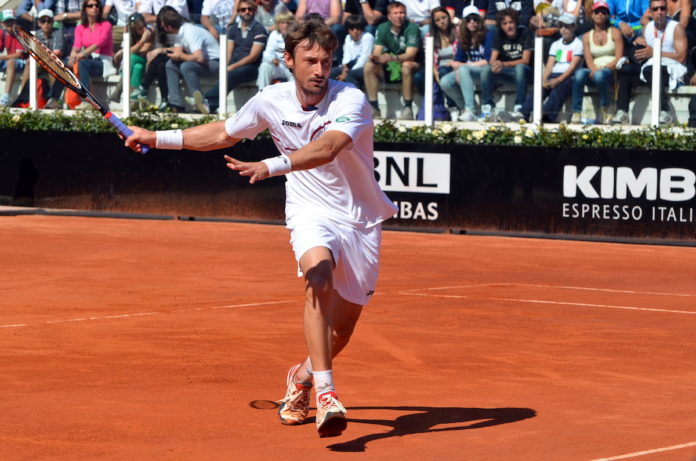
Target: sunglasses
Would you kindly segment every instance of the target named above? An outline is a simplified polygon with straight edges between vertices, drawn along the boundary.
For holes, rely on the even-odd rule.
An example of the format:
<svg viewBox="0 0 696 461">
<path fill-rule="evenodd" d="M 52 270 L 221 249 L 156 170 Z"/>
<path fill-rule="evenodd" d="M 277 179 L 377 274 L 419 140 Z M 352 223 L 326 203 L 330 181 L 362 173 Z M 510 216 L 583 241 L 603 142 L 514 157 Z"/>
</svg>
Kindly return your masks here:
<svg viewBox="0 0 696 461">
<path fill-rule="evenodd" d="M 466 23 L 467 22 L 479 22 L 480 18 L 480 16 L 476 15 L 471 15 L 465 18 Z"/>
<path fill-rule="evenodd" d="M 52 23 L 54 20 L 52 18 L 48 18 L 47 17 L 43 18 L 39 18 L 38 22 L 41 23 Z"/>
<path fill-rule="evenodd" d="M 98 4 L 87 4 L 86 3 L 85 8 L 97 8 L 101 5 L 97 3 Z"/>
<path fill-rule="evenodd" d="M 609 11 L 604 9 L 599 9 L 592 12 L 595 14 L 599 14 L 608 15 L 609 13 Z"/>
<path fill-rule="evenodd" d="M 651 11 L 657 12 L 655 11 L 666 11 L 666 6 L 659 6 L 655 7 L 653 7 L 652 6 Z"/>
<path fill-rule="evenodd" d="M 564 28 L 569 29 L 575 26 L 576 25 L 572 24 L 559 23 L 559 28 Z"/>
<path fill-rule="evenodd" d="M 237 11 L 241 13 L 249 11 L 250 12 L 256 11 L 255 10 L 255 8 L 251 7 L 241 7 L 240 9 L 239 7 Z"/>
</svg>

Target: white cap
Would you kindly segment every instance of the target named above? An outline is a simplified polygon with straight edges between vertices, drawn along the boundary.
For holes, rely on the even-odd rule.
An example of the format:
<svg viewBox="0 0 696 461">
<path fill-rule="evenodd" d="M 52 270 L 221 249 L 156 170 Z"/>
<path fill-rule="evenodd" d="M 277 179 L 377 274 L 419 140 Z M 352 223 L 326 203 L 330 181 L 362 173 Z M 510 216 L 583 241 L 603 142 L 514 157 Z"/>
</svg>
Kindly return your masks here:
<svg viewBox="0 0 696 461">
<path fill-rule="evenodd" d="M 462 19 L 472 15 L 476 15 L 480 16 L 480 13 L 478 9 L 473 5 L 469 5 L 463 9 L 462 15 Z"/>
<path fill-rule="evenodd" d="M 44 9 L 38 12 L 37 18 L 46 17 L 54 18 L 54 14 L 52 10 L 50 9 Z"/>
<path fill-rule="evenodd" d="M 568 13 L 564 13 L 558 18 L 558 22 L 561 23 L 571 25 L 569 24 L 575 25 L 577 20 L 576 16 L 572 14 Z"/>
</svg>

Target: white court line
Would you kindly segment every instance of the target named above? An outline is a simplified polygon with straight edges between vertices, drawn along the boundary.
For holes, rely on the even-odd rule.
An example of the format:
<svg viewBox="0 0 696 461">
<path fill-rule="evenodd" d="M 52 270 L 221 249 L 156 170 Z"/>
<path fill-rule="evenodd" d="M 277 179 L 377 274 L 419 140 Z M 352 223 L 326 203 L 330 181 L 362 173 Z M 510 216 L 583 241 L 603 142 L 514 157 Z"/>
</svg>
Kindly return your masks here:
<svg viewBox="0 0 696 461">
<path fill-rule="evenodd" d="M 629 310 L 674 313 L 696 315 L 696 311 L 687 311 L 666 309 L 648 308 L 644 308 L 633 306 L 623 306 L 596 304 L 540 300 L 528 299 L 506 298 L 487 298 L 457 295 L 439 295 L 423 293 L 414 293 L 410 292 L 405 294 L 417 296 L 432 297 L 457 298 L 462 299 L 476 299 L 490 301 L 502 301 L 527 303 L 548 304 L 564 305 L 588 307 L 592 307 Z"/>
<path fill-rule="evenodd" d="M 675 293 L 655 292 L 645 291 L 625 290 L 609 289 L 589 287 L 570 286 L 560 285 L 532 284 L 524 283 L 491 283 L 464 285 L 437 287 L 423 288 L 418 288 L 410 290 L 405 290 L 405 292 L 412 292 L 426 290 L 430 291 L 454 289 L 465 288 L 477 288 L 503 286 L 511 287 L 522 286 L 530 287 L 551 288 L 572 290 L 591 291 L 613 293 L 635 294 L 642 295 L 672 296 L 683 297 L 696 297 L 696 294 Z"/>
<path fill-rule="evenodd" d="M 88 321 L 136 317 L 143 316 L 157 315 L 171 313 L 164 311 L 162 312 L 150 312 L 126 314 L 120 314 L 105 316 L 53 320 L 49 320 L 32 324 L 12 324 L 0 325 L 0 328 L 15 328 L 26 327 L 32 325 L 51 324 L 55 324 L 73 322 L 81 322 Z M 288 303 L 296 301 L 284 300 L 279 301 L 274 301 L 254 303 L 247 303 L 241 304 L 220 306 L 202 307 L 178 310 L 173 312 L 186 312 L 199 311 L 207 309 L 227 309 L 241 307 L 260 306 L 264 305 Z"/>
<path fill-rule="evenodd" d="M 683 444 L 677 445 L 661 448 L 643 451 L 626 454 L 612 457 L 604 458 L 599 458 L 591 461 L 612 461 L 616 460 L 632 458 L 651 454 L 658 453 L 696 446 L 696 441 Z"/>
</svg>

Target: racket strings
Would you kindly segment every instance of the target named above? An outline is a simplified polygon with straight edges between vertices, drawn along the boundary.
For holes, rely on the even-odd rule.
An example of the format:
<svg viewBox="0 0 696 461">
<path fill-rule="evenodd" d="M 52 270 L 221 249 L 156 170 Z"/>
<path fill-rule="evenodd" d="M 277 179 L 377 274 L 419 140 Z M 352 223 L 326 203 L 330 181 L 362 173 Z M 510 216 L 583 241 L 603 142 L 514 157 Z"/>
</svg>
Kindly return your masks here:
<svg viewBox="0 0 696 461">
<path fill-rule="evenodd" d="M 81 86 L 79 81 L 74 75 L 56 55 L 37 38 L 20 27 L 16 25 L 14 27 L 15 36 L 24 48 L 35 58 L 37 62 L 54 76 L 65 83 L 78 88 Z"/>
</svg>

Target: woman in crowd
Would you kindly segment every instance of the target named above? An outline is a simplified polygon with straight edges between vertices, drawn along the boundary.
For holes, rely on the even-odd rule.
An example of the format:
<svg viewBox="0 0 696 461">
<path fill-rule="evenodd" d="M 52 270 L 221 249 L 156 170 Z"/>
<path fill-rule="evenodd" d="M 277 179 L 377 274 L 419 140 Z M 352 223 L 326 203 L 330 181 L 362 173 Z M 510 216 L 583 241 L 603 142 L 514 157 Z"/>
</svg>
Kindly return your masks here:
<svg viewBox="0 0 696 461">
<path fill-rule="evenodd" d="M 137 98 L 141 95 L 137 93 L 138 89 L 142 87 L 143 77 L 145 70 L 147 53 L 152 49 L 154 42 L 154 35 L 151 30 L 147 28 L 144 16 L 140 13 L 133 13 L 128 19 L 131 37 L 130 59 L 131 65 L 130 88 L 135 89 L 130 97 Z M 120 65 L 123 57 L 123 49 L 121 48 L 114 54 L 114 64 Z"/>
<path fill-rule="evenodd" d="M 584 57 L 586 67 L 577 69 L 573 77 L 572 100 L 572 114 L 571 123 L 580 123 L 581 119 L 582 106 L 585 84 L 591 84 L 597 88 L 599 96 L 601 119 L 604 124 L 610 123 L 612 118 L 611 110 L 613 89 L 613 73 L 616 69 L 616 65 L 623 55 L 623 40 L 619 28 L 611 27 L 609 22 L 610 12 L 608 4 L 600 0 L 592 8 L 594 28 L 582 36 Z"/>
<path fill-rule="evenodd" d="M 491 53 L 494 30 L 489 30 L 484 25 L 478 9 L 471 4 L 465 8 L 463 12 L 464 17 L 456 53 L 454 60 L 448 64 L 454 71 L 440 77 L 440 85 L 445 94 L 451 98 L 461 112 L 458 118 L 461 121 L 472 121 L 476 120 L 474 95 L 475 89 L 475 80 L 480 80 L 482 69 L 489 64 Z M 481 116 L 485 121 L 492 116 L 493 101 L 492 96 L 482 94 Z"/>
<path fill-rule="evenodd" d="M 91 77 L 105 77 L 116 72 L 112 63 L 113 55 L 112 24 L 103 18 L 103 6 L 99 0 L 84 0 L 81 9 L 81 21 L 75 31 L 75 38 L 68 63 L 71 67 L 78 63 L 79 80 L 85 88 L 91 88 Z M 87 109 L 92 107 L 89 103 L 83 101 L 75 108 L 80 109 Z"/>
</svg>

